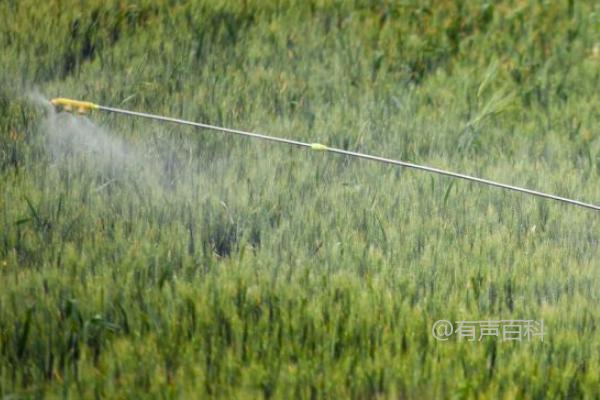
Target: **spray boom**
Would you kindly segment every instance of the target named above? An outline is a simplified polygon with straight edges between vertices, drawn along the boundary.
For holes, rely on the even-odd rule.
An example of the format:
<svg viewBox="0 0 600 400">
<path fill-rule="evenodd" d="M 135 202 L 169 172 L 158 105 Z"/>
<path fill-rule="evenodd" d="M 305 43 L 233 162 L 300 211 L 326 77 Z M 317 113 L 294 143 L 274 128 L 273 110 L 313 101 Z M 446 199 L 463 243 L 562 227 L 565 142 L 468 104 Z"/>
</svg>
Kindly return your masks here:
<svg viewBox="0 0 600 400">
<path fill-rule="evenodd" d="M 81 101 L 65 98 L 55 98 L 50 101 L 54 106 L 58 108 L 62 108 L 62 110 L 71 112 L 76 111 L 80 114 L 84 114 L 94 109 L 98 109 L 98 105 L 90 102 L 85 101 Z"/>
<path fill-rule="evenodd" d="M 233 134 L 273 142 L 311 149 L 316 151 L 334 153 L 352 157 L 365 159 L 385 164 L 389 164 L 423 171 L 495 187 L 553 200 L 598 211 L 600 211 L 600 206 L 597 205 L 534 190 L 493 181 L 464 174 L 418 164 L 361 153 L 327 146 L 319 143 L 308 143 L 274 136 L 228 128 L 169 117 L 121 109 L 99 105 L 94 103 L 63 98 L 55 98 L 50 101 L 53 105 L 66 111 L 75 111 L 80 114 L 84 114 L 92 110 L 98 110 L 126 115 L 196 127 Z"/>
</svg>

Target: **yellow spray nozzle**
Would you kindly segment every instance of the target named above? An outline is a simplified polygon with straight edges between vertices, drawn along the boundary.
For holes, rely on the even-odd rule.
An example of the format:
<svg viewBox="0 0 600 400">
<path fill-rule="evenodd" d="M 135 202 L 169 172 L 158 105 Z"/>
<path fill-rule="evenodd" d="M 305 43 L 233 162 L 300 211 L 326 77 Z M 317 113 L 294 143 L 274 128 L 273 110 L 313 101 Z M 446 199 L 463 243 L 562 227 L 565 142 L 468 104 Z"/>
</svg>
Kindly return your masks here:
<svg viewBox="0 0 600 400">
<path fill-rule="evenodd" d="M 328 150 L 328 147 L 322 144 L 317 143 L 314 143 L 310 144 L 311 149 L 314 150 L 320 151 L 324 151 Z"/>
<path fill-rule="evenodd" d="M 90 102 L 84 101 L 75 100 L 66 98 L 55 98 L 49 101 L 56 107 L 62 107 L 63 110 L 67 111 L 71 111 L 76 110 L 78 113 L 83 114 L 98 108 L 98 105 Z"/>
</svg>

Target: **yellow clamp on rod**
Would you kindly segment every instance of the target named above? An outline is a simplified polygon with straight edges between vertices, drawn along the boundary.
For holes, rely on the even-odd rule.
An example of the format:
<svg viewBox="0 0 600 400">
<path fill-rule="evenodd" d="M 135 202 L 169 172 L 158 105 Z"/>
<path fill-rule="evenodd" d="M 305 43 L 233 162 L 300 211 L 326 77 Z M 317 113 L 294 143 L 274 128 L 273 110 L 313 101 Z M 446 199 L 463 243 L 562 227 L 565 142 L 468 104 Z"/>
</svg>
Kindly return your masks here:
<svg viewBox="0 0 600 400">
<path fill-rule="evenodd" d="M 75 100 L 66 98 L 55 98 L 49 101 L 56 107 L 62 107 L 63 110 L 68 111 L 72 111 L 76 110 L 80 114 L 84 114 L 99 107 L 97 104 L 91 102 Z"/>
<path fill-rule="evenodd" d="M 313 150 L 320 151 L 324 151 L 328 150 L 328 147 L 322 144 L 316 143 L 312 143 L 311 142 L 310 147 Z"/>
</svg>

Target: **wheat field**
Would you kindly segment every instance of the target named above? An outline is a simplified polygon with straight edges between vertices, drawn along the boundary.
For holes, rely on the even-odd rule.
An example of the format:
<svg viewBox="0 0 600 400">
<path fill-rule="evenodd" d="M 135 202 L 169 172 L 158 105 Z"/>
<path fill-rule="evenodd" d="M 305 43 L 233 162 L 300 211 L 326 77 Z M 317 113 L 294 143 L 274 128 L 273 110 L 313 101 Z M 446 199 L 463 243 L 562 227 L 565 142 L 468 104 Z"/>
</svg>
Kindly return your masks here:
<svg viewBox="0 0 600 400">
<path fill-rule="evenodd" d="M 259 132 L 453 170 L 598 204 L 600 200 L 600 9 L 594 1 L 447 1 L 219 0 L 0 1 L 0 398 L 317 398 L 600 399 L 600 213 L 432 174 L 197 129 L 96 112 L 83 116 L 55 112 L 47 100 L 60 95 L 106 105 Z M 544 338 L 508 342 L 500 338 L 436 340 L 431 330 L 437 321 L 543 320 Z"/>
</svg>

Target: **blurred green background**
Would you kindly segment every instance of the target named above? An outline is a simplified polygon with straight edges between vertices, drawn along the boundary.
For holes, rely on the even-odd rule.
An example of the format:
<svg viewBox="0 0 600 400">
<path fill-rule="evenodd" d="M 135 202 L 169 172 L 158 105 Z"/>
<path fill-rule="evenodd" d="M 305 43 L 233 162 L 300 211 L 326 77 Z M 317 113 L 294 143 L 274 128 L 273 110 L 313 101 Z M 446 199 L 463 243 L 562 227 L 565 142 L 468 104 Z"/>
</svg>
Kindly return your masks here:
<svg viewBox="0 0 600 400">
<path fill-rule="evenodd" d="M 408 1 L 60 1 L 4 0 L 0 6 L 0 396 L 8 398 L 507 398 L 596 398 L 600 397 L 599 260 L 600 221 L 596 212 L 428 174 L 188 128 L 99 113 L 86 118 L 54 114 L 42 99 L 61 96 L 265 133 L 454 170 L 595 203 L 600 202 L 600 20 L 600 9 L 595 2 L 514 0 L 494 2 Z M 435 340 L 430 330 L 436 320 L 544 319 L 546 337 L 526 342 Z"/>
</svg>

